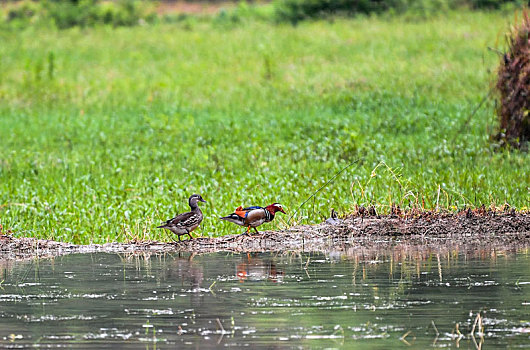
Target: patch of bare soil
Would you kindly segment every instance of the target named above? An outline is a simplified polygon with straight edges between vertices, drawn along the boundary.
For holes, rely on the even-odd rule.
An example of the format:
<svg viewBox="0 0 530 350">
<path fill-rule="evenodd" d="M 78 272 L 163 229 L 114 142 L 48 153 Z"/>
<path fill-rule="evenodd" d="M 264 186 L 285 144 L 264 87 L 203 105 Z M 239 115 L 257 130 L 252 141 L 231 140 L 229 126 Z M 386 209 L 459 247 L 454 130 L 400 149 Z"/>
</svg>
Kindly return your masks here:
<svg viewBox="0 0 530 350">
<path fill-rule="evenodd" d="M 104 244 L 80 245 L 30 238 L 16 238 L 9 235 L 0 235 L 0 259 L 24 259 L 38 257 L 51 257 L 65 254 L 102 252 L 117 253 L 162 253 L 179 252 L 206 253 L 223 251 L 236 252 L 350 252 L 360 249 L 364 251 L 393 249 L 443 251 L 455 249 L 474 250 L 487 248 L 491 249 L 514 250 L 527 249 L 530 245 L 530 213 L 509 213 L 465 211 L 457 214 L 422 213 L 417 215 L 403 216 L 392 215 L 386 216 L 350 217 L 343 219 L 330 219 L 323 224 L 295 226 L 281 231 L 267 231 L 250 236 L 240 235 L 231 235 L 215 238 L 200 238 L 173 243 L 150 242 L 110 243 Z"/>
</svg>

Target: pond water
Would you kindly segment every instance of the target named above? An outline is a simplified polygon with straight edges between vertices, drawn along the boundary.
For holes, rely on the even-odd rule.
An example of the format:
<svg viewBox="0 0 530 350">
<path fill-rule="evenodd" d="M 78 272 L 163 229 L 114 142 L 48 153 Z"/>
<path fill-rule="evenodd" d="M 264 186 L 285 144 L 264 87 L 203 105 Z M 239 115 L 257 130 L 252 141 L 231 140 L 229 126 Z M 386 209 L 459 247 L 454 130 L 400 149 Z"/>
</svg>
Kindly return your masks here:
<svg viewBox="0 0 530 350">
<path fill-rule="evenodd" d="M 180 347 L 207 348 L 226 347 L 275 348 L 360 348 L 373 349 L 447 347 L 467 349 L 509 347 L 530 349 L 530 250 L 516 252 L 483 251 L 413 252 L 394 251 L 315 254 L 242 254 L 220 253 L 200 255 L 154 255 L 80 254 L 33 261 L 0 261 L 0 348 L 44 347 L 107 348 L 134 348 L 159 349 Z"/>
</svg>

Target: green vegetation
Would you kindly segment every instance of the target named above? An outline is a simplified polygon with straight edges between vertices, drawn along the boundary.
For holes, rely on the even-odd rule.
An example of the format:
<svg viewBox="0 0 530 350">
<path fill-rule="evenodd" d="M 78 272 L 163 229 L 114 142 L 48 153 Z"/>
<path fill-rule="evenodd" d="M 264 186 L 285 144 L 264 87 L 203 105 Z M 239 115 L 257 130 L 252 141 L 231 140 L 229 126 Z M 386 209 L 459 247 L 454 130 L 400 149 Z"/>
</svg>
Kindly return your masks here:
<svg viewBox="0 0 530 350">
<path fill-rule="evenodd" d="M 250 20 L 232 28 L 217 21 L 187 20 L 170 24 L 114 28 L 105 26 L 59 30 L 30 27 L 20 31 L 4 29 L 0 37 L 0 223 L 18 236 L 35 236 L 79 243 L 124 241 L 132 238 L 170 240 L 166 233 L 153 227 L 176 213 L 188 210 L 187 197 L 198 192 L 209 202 L 202 207 L 206 217 L 198 234 L 213 235 L 242 232 L 241 228 L 216 219 L 241 204 L 264 205 L 278 200 L 290 213 L 330 177 L 355 159 L 362 158 L 359 167 L 352 166 L 303 207 L 291 223 L 316 223 L 329 213 L 331 207 L 344 214 L 358 205 L 376 205 L 386 213 L 391 205 L 448 209 L 508 203 L 519 210 L 529 206 L 530 164 L 527 153 L 498 150 L 488 139 L 496 125 L 495 106 L 489 99 L 470 120 L 472 111 L 493 86 L 499 58 L 486 47 L 498 45 L 512 17 L 496 12 L 461 12 L 425 21 L 367 18 L 347 20 L 304 22 L 295 27 Z M 287 218 L 283 217 L 264 229 L 284 225 Z"/>
<path fill-rule="evenodd" d="M 96 0 L 52 0 L 36 2 L 28 0 L 9 3 L 1 8 L 0 17 L 3 17 L 4 24 L 11 28 L 23 28 L 29 25 L 53 26 L 62 29 L 78 26 L 83 27 L 91 26 L 102 24 L 116 26 L 131 26 L 152 21 L 156 19 L 152 3 L 146 1 L 134 0 L 121 0 L 113 2 L 103 2 Z"/>
<path fill-rule="evenodd" d="M 416 17 L 424 17 L 446 12 L 451 9 L 460 9 L 464 8 L 473 9 L 497 9 L 505 7 L 512 8 L 515 6 L 521 6 L 525 4 L 525 0 L 330 0 L 276 0 L 275 5 L 277 19 L 281 21 L 288 21 L 293 23 L 312 18 L 322 18 L 339 15 L 348 16 L 365 15 L 387 13 L 396 13 L 413 15 Z"/>
<path fill-rule="evenodd" d="M 501 9 L 511 11 L 529 4 L 528 0 L 331 0 L 277 0 L 264 4 L 250 5 L 244 0 L 236 2 L 211 0 L 203 3 L 217 4 L 222 9 L 215 17 L 216 24 L 236 25 L 249 20 L 259 20 L 274 23 L 286 22 L 296 24 L 303 20 L 316 19 L 332 19 L 338 16 L 349 17 L 375 15 L 393 16 L 397 14 L 415 19 L 431 17 L 447 13 L 451 10 L 488 9 Z M 206 16 L 196 13 L 192 15 L 167 12 L 160 16 L 156 14 L 156 2 L 145 0 L 121 0 L 113 1 L 91 0 L 50 0 L 37 2 L 30 0 L 6 2 L 0 9 L 0 24 L 12 28 L 24 28 L 29 25 L 46 26 L 53 26 L 60 29 L 75 27 L 88 27 L 100 25 L 127 26 L 159 22 L 193 22 Z"/>
</svg>

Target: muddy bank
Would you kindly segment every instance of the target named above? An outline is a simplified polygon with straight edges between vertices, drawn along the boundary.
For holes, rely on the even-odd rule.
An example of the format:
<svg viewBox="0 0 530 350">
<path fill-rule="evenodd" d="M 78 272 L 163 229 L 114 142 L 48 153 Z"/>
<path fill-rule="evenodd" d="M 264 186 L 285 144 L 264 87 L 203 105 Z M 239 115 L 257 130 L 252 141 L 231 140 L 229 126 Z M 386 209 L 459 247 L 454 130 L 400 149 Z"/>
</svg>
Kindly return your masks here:
<svg viewBox="0 0 530 350">
<path fill-rule="evenodd" d="M 467 250 L 473 250 L 487 247 L 508 250 L 524 249 L 530 247 L 530 213 L 516 213 L 474 212 L 468 211 L 457 214 L 446 214 L 424 213 L 409 217 L 387 216 L 349 217 L 342 220 L 333 219 L 321 224 L 296 226 L 280 231 L 266 231 L 250 236 L 232 235 L 215 238 L 200 238 L 173 243 L 151 242 L 110 243 L 105 244 L 77 245 L 61 242 L 28 238 L 17 238 L 7 235 L 0 235 L 0 259 L 23 259 L 37 257 L 50 257 L 74 253 L 110 252 L 115 253 L 139 253 L 143 252 L 158 253 L 183 252 L 204 253 L 221 251 L 240 252 L 283 252 L 287 251 L 310 252 L 351 251 L 352 249 L 375 250 L 400 248 L 410 250 L 445 250 L 457 248 Z"/>
</svg>

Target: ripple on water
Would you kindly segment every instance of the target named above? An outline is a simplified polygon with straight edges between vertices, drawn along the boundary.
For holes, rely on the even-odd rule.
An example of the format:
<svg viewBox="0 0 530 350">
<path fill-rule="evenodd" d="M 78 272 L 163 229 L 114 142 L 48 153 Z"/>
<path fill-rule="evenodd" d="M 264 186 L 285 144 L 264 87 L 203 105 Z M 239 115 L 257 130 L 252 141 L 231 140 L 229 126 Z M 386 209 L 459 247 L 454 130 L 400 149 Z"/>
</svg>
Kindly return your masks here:
<svg viewBox="0 0 530 350">
<path fill-rule="evenodd" d="M 3 272 L 0 299 L 0 326 L 4 333 L 0 339 L 0 346 L 24 347 L 35 346 L 76 346 L 88 344 L 140 347 L 162 344 L 173 347 L 186 344 L 199 348 L 273 346 L 329 348 L 341 346 L 392 348 L 405 344 L 399 339 L 410 333 L 404 340 L 413 342 L 416 348 L 431 347 L 435 339 L 434 322 L 439 333 L 436 347 L 456 347 L 456 323 L 466 342 L 479 310 L 484 331 L 484 348 L 523 347 L 529 344 L 530 324 L 527 319 L 530 293 L 528 279 L 530 260 L 527 253 L 499 255 L 492 259 L 492 253 L 463 256 L 459 251 L 439 259 L 430 254 L 407 254 L 400 251 L 379 252 L 376 256 L 364 255 L 359 248 L 355 257 L 344 256 L 336 252 L 331 259 L 323 254 L 303 254 L 299 257 L 265 254 L 213 254 L 190 257 L 170 255 L 148 260 L 130 259 L 110 254 L 74 255 L 40 262 L 37 272 L 34 265 L 18 263 Z"/>
</svg>

